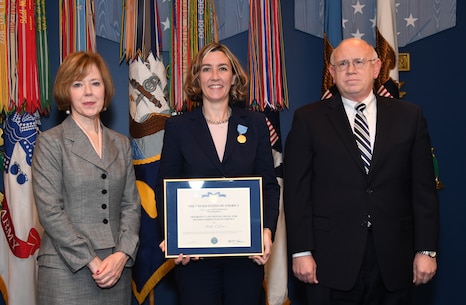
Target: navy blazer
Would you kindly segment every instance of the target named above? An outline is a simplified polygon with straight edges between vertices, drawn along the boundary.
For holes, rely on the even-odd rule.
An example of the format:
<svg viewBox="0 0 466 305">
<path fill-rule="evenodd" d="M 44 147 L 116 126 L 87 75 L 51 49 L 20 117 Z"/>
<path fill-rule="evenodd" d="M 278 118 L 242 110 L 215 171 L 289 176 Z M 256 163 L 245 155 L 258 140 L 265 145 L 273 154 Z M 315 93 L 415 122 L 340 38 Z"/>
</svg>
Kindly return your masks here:
<svg viewBox="0 0 466 305">
<path fill-rule="evenodd" d="M 355 283 L 363 257 L 367 237 L 366 216 L 371 215 L 372 230 L 379 264 L 385 285 L 389 290 L 405 288 L 412 285 L 412 265 L 416 250 L 436 250 L 438 246 L 438 200 L 435 184 L 430 139 L 426 122 L 419 107 L 408 102 L 377 96 L 377 112 L 376 135 L 370 171 L 366 174 L 340 95 L 336 95 L 330 99 L 307 105 L 295 111 L 292 127 L 286 140 L 284 159 L 284 202 L 290 254 L 311 250 L 317 264 L 317 277 L 324 286 L 342 290 L 351 289 Z"/>
<path fill-rule="evenodd" d="M 275 173 L 268 127 L 263 113 L 232 107 L 232 112 L 228 124 L 228 133 L 223 161 L 220 161 L 206 121 L 203 116 L 200 106 L 191 111 L 168 119 L 165 126 L 165 131 L 156 192 L 158 214 L 163 216 L 163 178 L 213 178 L 258 176 L 262 177 L 263 191 L 263 218 L 264 228 L 269 228 L 274 236 L 279 210 L 279 187 Z M 247 126 L 246 143 L 239 143 L 237 139 L 239 134 L 237 130 L 238 125 Z"/>
</svg>

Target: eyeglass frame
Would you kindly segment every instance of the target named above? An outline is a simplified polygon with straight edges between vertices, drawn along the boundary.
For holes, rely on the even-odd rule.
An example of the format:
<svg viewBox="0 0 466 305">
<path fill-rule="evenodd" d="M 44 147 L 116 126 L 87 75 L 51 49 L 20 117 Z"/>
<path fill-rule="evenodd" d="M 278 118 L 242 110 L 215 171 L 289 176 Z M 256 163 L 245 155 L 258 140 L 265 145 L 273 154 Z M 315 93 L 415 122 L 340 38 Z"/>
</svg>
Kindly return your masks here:
<svg viewBox="0 0 466 305">
<path fill-rule="evenodd" d="M 369 62 L 373 62 L 379 58 L 378 57 L 371 59 L 359 58 L 355 58 L 350 61 L 351 60 L 346 59 L 339 61 L 338 62 L 334 64 L 329 64 L 338 72 L 342 72 L 347 71 L 350 66 L 350 62 L 354 67 L 354 68 L 359 70 L 365 68 Z M 347 64 L 345 66 L 339 65 L 342 64 L 345 63 Z M 356 66 L 360 64 L 360 67 Z"/>
</svg>

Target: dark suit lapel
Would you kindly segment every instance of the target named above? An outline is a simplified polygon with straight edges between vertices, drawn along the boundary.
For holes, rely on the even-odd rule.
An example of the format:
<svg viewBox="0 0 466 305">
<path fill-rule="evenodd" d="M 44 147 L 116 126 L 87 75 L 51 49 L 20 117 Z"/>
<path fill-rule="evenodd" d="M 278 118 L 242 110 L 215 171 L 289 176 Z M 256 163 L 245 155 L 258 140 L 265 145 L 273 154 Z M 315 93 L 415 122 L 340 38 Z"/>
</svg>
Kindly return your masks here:
<svg viewBox="0 0 466 305">
<path fill-rule="evenodd" d="M 248 127 L 246 121 L 245 123 L 244 117 L 241 113 L 240 109 L 232 107 L 232 114 L 229 121 L 228 131 L 225 151 L 223 161 L 224 164 L 234 151 L 238 144 L 237 139 L 239 134 L 238 129 L 238 125 L 242 125 Z M 247 138 L 247 131 L 246 133 L 246 140 Z"/>
<path fill-rule="evenodd" d="M 389 99 L 385 99 L 377 96 L 377 117 L 376 134 L 376 138 L 374 146 L 372 159 L 370 173 L 377 169 L 377 165 L 379 161 L 383 156 L 385 149 L 387 141 L 388 142 L 392 128 L 391 124 L 394 120 L 390 119 L 393 114 L 391 110 L 391 105 Z"/>
<path fill-rule="evenodd" d="M 341 140 L 347 148 L 348 152 L 354 160 L 360 167 L 361 171 L 365 171 L 359 150 L 357 146 L 351 126 L 348 121 L 348 118 L 339 94 L 328 100 L 329 106 L 328 118 L 335 129 Z"/>
</svg>

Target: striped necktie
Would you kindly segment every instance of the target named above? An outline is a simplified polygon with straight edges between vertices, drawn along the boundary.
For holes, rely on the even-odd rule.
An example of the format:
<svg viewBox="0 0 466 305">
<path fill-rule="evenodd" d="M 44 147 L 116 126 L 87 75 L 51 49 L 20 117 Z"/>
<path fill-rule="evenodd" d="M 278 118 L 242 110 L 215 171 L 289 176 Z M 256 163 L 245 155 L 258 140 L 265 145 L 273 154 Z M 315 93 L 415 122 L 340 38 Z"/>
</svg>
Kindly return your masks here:
<svg viewBox="0 0 466 305">
<path fill-rule="evenodd" d="M 369 132 L 369 128 L 367 120 L 363 112 L 367 106 L 363 103 L 359 103 L 355 106 L 356 112 L 354 123 L 354 133 L 358 147 L 359 148 L 366 172 L 366 175 L 369 171 L 370 165 L 372 155 L 370 137 Z"/>
</svg>

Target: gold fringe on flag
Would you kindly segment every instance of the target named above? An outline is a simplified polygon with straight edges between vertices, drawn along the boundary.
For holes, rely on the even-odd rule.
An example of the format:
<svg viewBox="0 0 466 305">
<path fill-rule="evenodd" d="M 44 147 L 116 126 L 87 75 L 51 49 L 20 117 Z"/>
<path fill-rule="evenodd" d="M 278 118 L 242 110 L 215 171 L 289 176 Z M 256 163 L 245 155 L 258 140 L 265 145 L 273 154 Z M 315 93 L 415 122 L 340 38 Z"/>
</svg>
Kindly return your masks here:
<svg viewBox="0 0 466 305">
<path fill-rule="evenodd" d="M 8 24 L 6 18 L 8 16 L 7 11 L 7 5 L 6 0 L 0 0 L 0 88 L 3 88 L 0 91 L 0 111 L 3 113 L 9 110 L 10 96 L 10 87 L 9 80 L 8 43 Z"/>
</svg>

